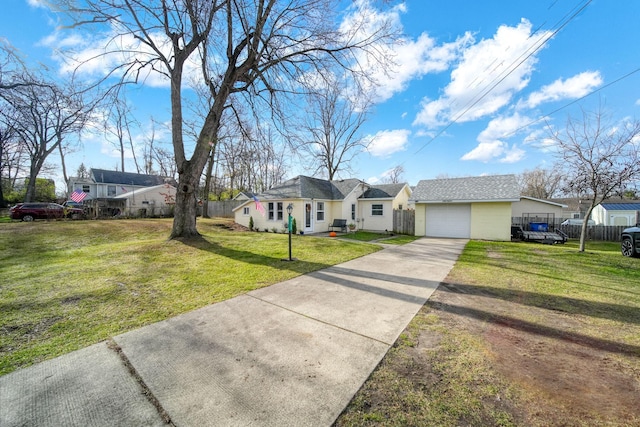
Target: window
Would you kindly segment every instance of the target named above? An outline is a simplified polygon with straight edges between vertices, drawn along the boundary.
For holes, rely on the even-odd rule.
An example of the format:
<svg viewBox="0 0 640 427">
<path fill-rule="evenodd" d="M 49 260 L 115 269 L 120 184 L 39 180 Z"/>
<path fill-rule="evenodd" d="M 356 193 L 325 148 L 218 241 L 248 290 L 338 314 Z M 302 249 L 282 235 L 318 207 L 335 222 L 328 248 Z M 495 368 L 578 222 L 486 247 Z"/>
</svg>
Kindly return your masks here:
<svg viewBox="0 0 640 427">
<path fill-rule="evenodd" d="M 269 202 L 268 205 L 268 220 L 274 220 L 274 204 L 273 202 Z"/>
<path fill-rule="evenodd" d="M 108 186 L 107 187 L 107 197 L 115 197 L 116 195 L 116 186 L 114 185 L 110 185 Z"/>
<path fill-rule="evenodd" d="M 85 193 L 90 193 L 90 186 L 88 185 L 83 185 L 82 187 L 82 191 Z"/>
<path fill-rule="evenodd" d="M 382 216 L 383 214 L 383 205 L 381 204 L 372 204 L 372 208 L 371 213 L 372 216 Z"/>
<path fill-rule="evenodd" d="M 355 220 L 356 218 L 356 206 L 355 204 L 351 204 L 351 220 Z"/>
<path fill-rule="evenodd" d="M 283 202 L 277 202 L 277 220 L 282 221 L 283 219 Z"/>
<path fill-rule="evenodd" d="M 249 211 L 249 207 L 244 207 L 243 210 L 243 215 L 247 216 L 248 214 L 249 216 L 250 209 Z"/>
<path fill-rule="evenodd" d="M 324 206 L 324 202 L 317 202 L 316 207 L 317 217 L 317 221 L 324 221 L 325 217 Z"/>
<path fill-rule="evenodd" d="M 398 210 L 402 210 L 403 209 L 403 205 L 401 204 L 399 204 L 398 209 Z"/>
</svg>

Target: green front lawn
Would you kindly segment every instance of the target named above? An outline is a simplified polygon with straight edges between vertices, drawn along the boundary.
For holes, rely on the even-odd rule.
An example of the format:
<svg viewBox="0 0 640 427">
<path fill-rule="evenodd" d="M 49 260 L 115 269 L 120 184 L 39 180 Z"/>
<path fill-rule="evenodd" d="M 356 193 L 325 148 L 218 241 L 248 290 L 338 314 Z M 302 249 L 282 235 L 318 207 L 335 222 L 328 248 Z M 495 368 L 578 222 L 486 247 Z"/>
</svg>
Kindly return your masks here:
<svg viewBox="0 0 640 427">
<path fill-rule="evenodd" d="M 368 254 L 378 250 L 379 246 L 308 236 L 292 236 L 293 255 L 300 261 L 290 263 L 281 260 L 288 257 L 288 235 L 280 234 L 232 231 L 227 228 L 228 220 L 204 219 L 198 222 L 202 239 L 191 241 L 167 240 L 172 224 L 172 219 L 147 219 L 143 220 L 63 221 L 0 224 L 0 321 L 0 375 L 101 341 L 118 334 L 300 275 Z"/>
</svg>

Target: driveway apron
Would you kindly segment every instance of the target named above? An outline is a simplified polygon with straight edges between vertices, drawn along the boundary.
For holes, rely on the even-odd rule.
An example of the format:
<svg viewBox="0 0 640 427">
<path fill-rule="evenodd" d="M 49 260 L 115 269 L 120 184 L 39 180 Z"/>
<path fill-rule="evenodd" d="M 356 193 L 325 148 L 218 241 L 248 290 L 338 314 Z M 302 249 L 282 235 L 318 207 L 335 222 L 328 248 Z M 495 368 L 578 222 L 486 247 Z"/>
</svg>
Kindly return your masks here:
<svg viewBox="0 0 640 427">
<path fill-rule="evenodd" d="M 329 426 L 334 422 L 404 329 L 452 268 L 467 240 L 423 238 L 407 245 L 389 246 L 378 252 L 322 270 L 286 281 L 115 337 L 109 348 L 103 343 L 0 377 L 0 426 L 125 426 L 162 425 L 168 418 L 175 426 Z"/>
</svg>

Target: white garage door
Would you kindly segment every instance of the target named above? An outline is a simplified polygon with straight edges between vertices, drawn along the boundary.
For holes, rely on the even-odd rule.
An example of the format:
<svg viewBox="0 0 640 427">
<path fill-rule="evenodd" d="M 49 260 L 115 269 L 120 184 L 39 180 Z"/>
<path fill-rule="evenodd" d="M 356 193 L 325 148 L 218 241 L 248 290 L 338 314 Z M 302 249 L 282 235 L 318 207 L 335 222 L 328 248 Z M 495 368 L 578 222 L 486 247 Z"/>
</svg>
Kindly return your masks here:
<svg viewBox="0 0 640 427">
<path fill-rule="evenodd" d="M 471 207 L 470 204 L 453 204 L 433 205 L 429 204 L 426 208 L 426 236 L 437 237 L 466 238 L 470 238 Z"/>
</svg>

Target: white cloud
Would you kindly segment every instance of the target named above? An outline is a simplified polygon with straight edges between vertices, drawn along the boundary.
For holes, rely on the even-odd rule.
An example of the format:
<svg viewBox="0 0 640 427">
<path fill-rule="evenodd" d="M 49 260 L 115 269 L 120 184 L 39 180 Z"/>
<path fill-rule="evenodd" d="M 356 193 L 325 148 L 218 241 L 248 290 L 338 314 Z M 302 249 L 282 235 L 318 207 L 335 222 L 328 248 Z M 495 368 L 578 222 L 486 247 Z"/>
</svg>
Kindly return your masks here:
<svg viewBox="0 0 640 427">
<path fill-rule="evenodd" d="M 48 7 L 48 3 L 46 0 L 27 0 L 27 2 L 31 7 L 42 8 L 46 8 Z"/>
<path fill-rule="evenodd" d="M 548 32 L 539 32 L 532 38 L 532 24 L 524 18 L 516 27 L 500 26 L 493 38 L 480 41 L 464 50 L 461 61 L 451 73 L 451 82 L 445 87 L 443 96 L 435 100 L 423 99 L 422 109 L 416 117 L 414 124 L 431 128 L 453 121 L 460 122 L 471 121 L 490 115 L 510 102 L 514 94 L 524 89 L 527 85 L 537 59 L 535 55 L 535 47 L 552 35 Z"/>
<path fill-rule="evenodd" d="M 510 147 L 506 142 L 499 140 L 494 140 L 492 141 L 482 142 L 471 151 L 465 154 L 460 160 L 475 160 L 487 163 L 496 158 L 501 157 L 497 160 L 501 163 L 515 163 L 523 159 L 526 153 L 526 152 L 515 145 Z"/>
<path fill-rule="evenodd" d="M 519 148 L 515 145 L 512 145 L 511 148 L 506 151 L 504 156 L 498 161 L 501 163 L 516 163 L 520 161 L 525 157 L 526 153 L 525 151 Z"/>
<path fill-rule="evenodd" d="M 415 41 L 406 39 L 388 54 L 393 56 L 394 63 L 388 72 L 381 69 L 374 69 L 370 76 L 378 84 L 375 88 L 376 100 L 382 102 L 390 99 L 393 95 L 406 89 L 409 82 L 430 73 L 435 73 L 447 70 L 452 62 L 459 57 L 459 51 L 466 46 L 471 38 L 470 34 L 466 34 L 454 42 L 437 45 L 434 39 L 423 33 Z"/>
<path fill-rule="evenodd" d="M 385 158 L 396 152 L 405 150 L 408 143 L 408 138 L 411 132 L 409 130 L 402 129 L 398 130 L 389 130 L 381 131 L 373 135 L 368 136 L 369 143 L 367 149 L 374 157 L 380 157 Z"/>
<path fill-rule="evenodd" d="M 426 33 L 422 33 L 414 40 L 406 37 L 398 39 L 393 45 L 386 45 L 380 44 L 367 51 L 361 51 L 357 61 L 367 66 L 367 80 L 359 82 L 376 102 L 383 102 L 389 99 L 395 94 L 404 91 L 410 81 L 421 77 L 426 74 L 440 72 L 447 70 L 452 62 L 459 58 L 461 50 L 474 40 L 468 32 L 453 42 L 440 45 Z M 343 32 L 350 33 L 353 28 L 359 28 L 359 38 L 367 38 L 372 36 L 376 30 L 386 22 L 390 30 L 398 34 L 403 34 L 403 27 L 401 21 L 401 15 L 408 12 L 407 6 L 402 3 L 383 12 L 378 10 L 373 7 L 371 0 L 359 0 L 354 2 L 340 27 Z M 363 18 L 367 25 L 357 25 Z M 380 63 L 379 59 L 383 59 L 384 65 Z"/>
<path fill-rule="evenodd" d="M 588 94 L 603 83 L 603 79 L 598 71 L 586 71 L 569 78 L 565 80 L 559 79 L 548 85 L 544 86 L 538 91 L 531 94 L 525 103 L 528 108 L 534 108 L 542 103 L 552 101 L 558 101 L 564 99 L 573 99 L 582 97 Z"/>
<path fill-rule="evenodd" d="M 481 142 L 500 138 L 500 139 L 508 137 L 528 124 L 532 121 L 529 117 L 524 116 L 518 113 L 516 113 L 510 116 L 504 116 L 498 117 L 490 121 L 485 129 L 479 134 L 478 139 Z"/>
<path fill-rule="evenodd" d="M 479 134 L 477 139 L 479 143 L 475 148 L 462 156 L 461 160 L 474 160 L 484 162 L 488 162 L 495 159 L 503 163 L 513 163 L 522 159 L 526 152 L 514 145 L 510 147 L 504 140 L 527 125 L 531 120 L 527 117 L 516 113 L 510 116 L 499 117 L 490 121 L 486 128 Z"/>
<path fill-rule="evenodd" d="M 461 157 L 461 160 L 474 160 L 484 162 L 488 162 L 493 159 L 502 155 L 505 151 L 506 144 L 503 141 L 497 140 L 492 141 L 482 142 L 472 150 Z"/>
</svg>

